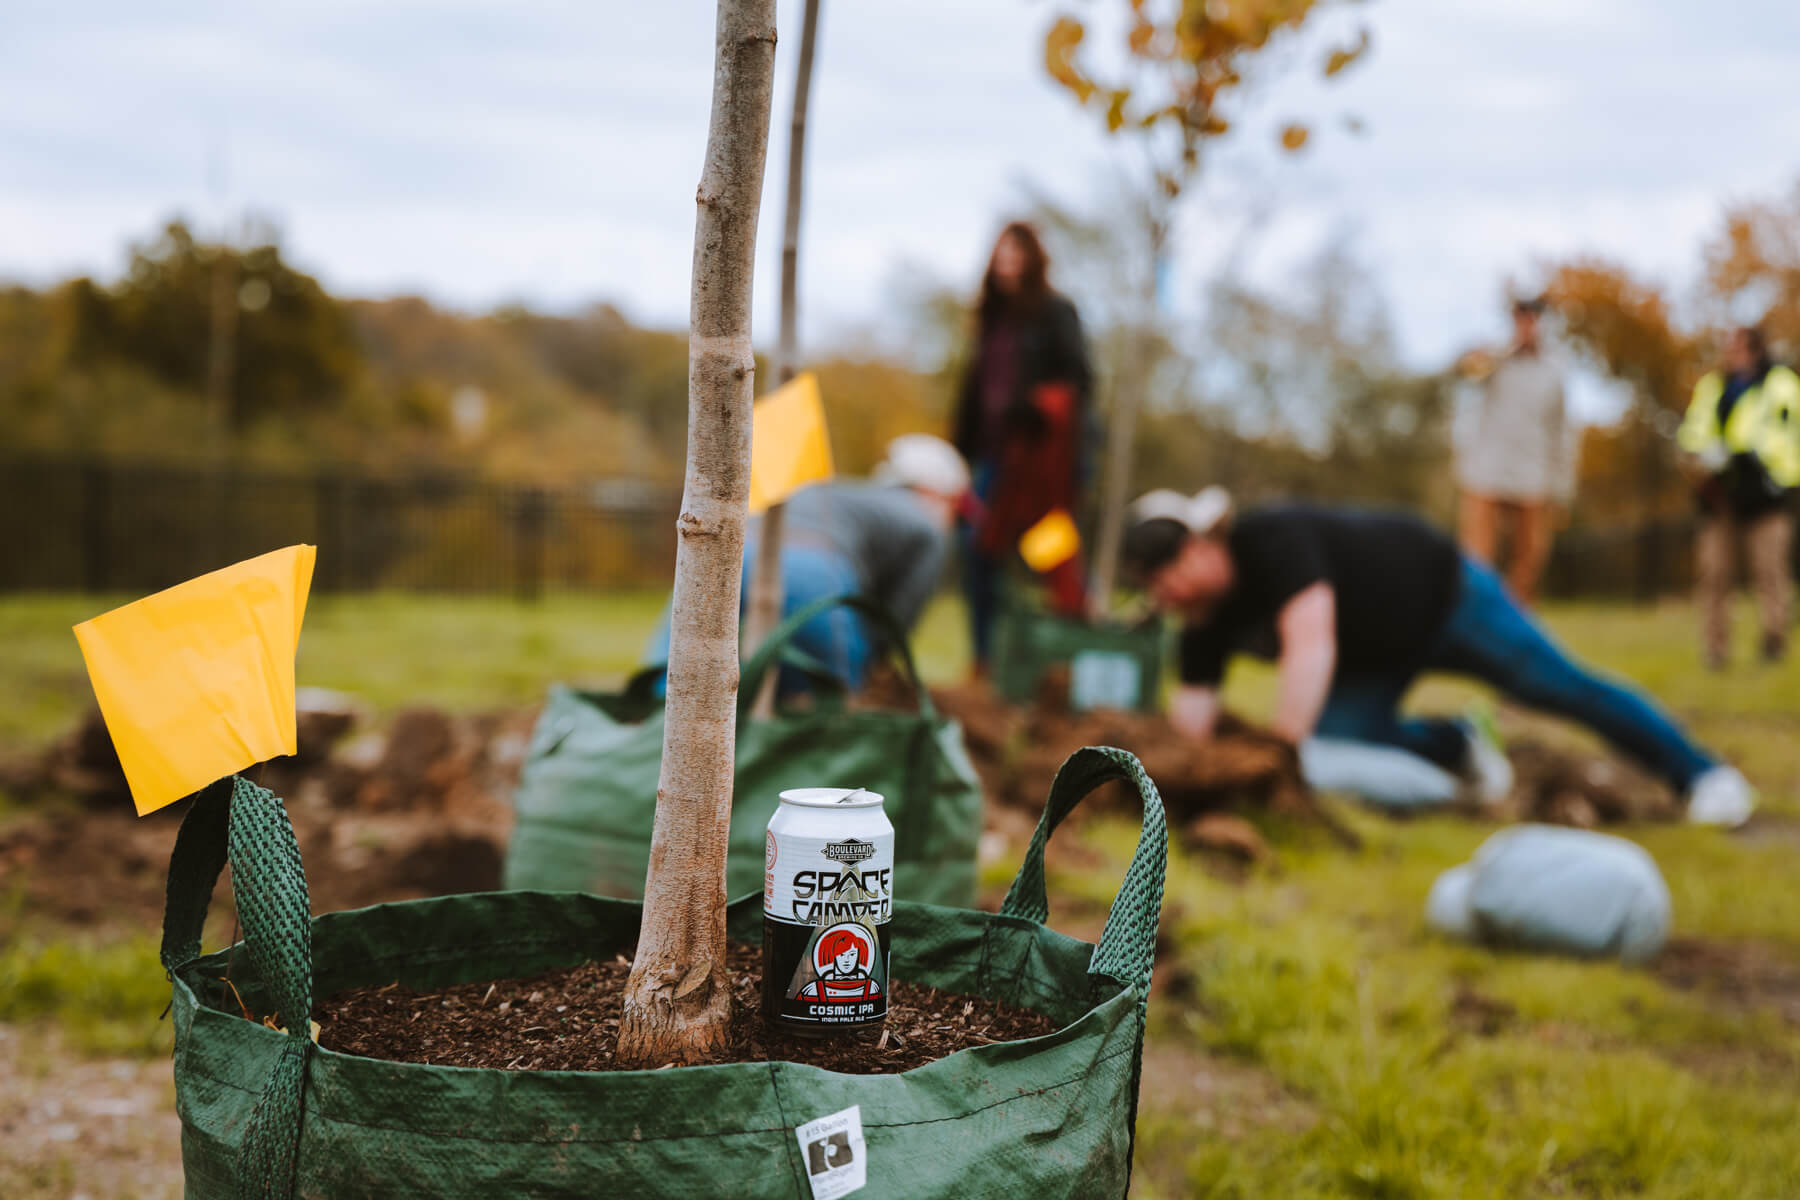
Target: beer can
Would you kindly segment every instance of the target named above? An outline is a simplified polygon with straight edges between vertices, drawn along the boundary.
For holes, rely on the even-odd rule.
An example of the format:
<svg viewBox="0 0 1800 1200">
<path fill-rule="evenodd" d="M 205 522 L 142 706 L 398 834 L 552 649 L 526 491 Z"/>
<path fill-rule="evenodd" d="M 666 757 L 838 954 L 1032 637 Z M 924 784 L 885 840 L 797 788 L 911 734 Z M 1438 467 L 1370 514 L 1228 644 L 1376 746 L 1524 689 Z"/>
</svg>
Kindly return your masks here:
<svg viewBox="0 0 1800 1200">
<path fill-rule="evenodd" d="M 890 946 L 888 930 L 893 898 L 893 828 L 882 808 L 883 796 L 862 789 L 802 788 L 780 792 L 780 803 L 766 830 L 763 944 L 763 1016 L 779 1030 L 809 1037 L 879 1026 L 887 1014 Z"/>
</svg>

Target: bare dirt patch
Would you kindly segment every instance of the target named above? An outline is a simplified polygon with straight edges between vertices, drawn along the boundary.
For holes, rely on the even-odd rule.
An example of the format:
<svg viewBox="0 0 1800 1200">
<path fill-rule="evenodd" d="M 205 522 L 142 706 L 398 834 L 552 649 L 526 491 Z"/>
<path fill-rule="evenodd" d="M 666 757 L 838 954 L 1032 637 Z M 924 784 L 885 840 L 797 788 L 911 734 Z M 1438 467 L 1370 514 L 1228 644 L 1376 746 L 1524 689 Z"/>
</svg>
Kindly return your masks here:
<svg viewBox="0 0 1800 1200">
<path fill-rule="evenodd" d="M 1568 750 L 1535 738 L 1521 737 L 1510 740 L 1506 749 L 1515 773 L 1514 789 L 1497 815 L 1509 820 L 1541 822 L 1587 828 L 1610 824 L 1678 821 L 1685 811 L 1679 798 L 1665 785 L 1634 766 L 1608 754 Z"/>
<path fill-rule="evenodd" d="M 7 1149 L 0 1156 L 0 1194 L 15 1200 L 134 1197 L 144 1200 L 170 1200 L 181 1195 L 180 1122 L 175 1113 L 172 1075 L 167 1059 L 86 1059 L 67 1050 L 53 1027 L 0 1026 L 0 1139 Z"/>
<path fill-rule="evenodd" d="M 387 732 L 371 733 L 334 755 L 330 747 L 347 723 L 336 719 L 295 757 L 250 770 L 249 776 L 282 796 L 301 845 L 314 912 L 328 912 L 380 902 L 498 888 L 504 849 L 513 818 L 509 801 L 533 716 L 528 712 L 457 717 L 418 708 L 402 714 Z M 136 818 L 108 742 L 95 738 L 92 717 L 40 757 L 34 775 L 40 790 L 18 793 L 29 809 L 0 830 L 0 878 L 23 892 L 28 913 L 84 928 L 117 921 L 155 929 L 163 911 L 167 865 L 186 803 Z"/>
<path fill-rule="evenodd" d="M 1774 1010 L 1790 1024 L 1800 1027 L 1800 964 L 1789 951 L 1754 942 L 1726 942 L 1693 937 L 1673 939 L 1656 962 L 1655 972 L 1664 983 L 1681 990 L 1701 993 L 1712 1002 L 1737 1009 L 1765 1007 Z"/>
<path fill-rule="evenodd" d="M 1305 1131 L 1318 1119 L 1311 1106 L 1287 1090 L 1268 1070 L 1239 1060 L 1211 1055 L 1178 1034 L 1152 1031 L 1145 1042 L 1139 1108 L 1147 1115 L 1176 1115 L 1192 1122 L 1197 1136 L 1221 1136 L 1230 1140 L 1270 1128 L 1294 1132 Z"/>
<path fill-rule="evenodd" d="M 1058 771 L 1071 754 L 1086 746 L 1114 746 L 1136 754 L 1157 787 L 1173 826 L 1201 830 L 1196 819 L 1218 813 L 1255 812 L 1323 827 L 1348 845 L 1359 840 L 1317 801 L 1301 777 L 1298 756 L 1291 746 L 1266 731 L 1234 717 L 1224 717 L 1215 736 L 1203 741 L 1180 736 L 1161 715 L 1110 711 L 1072 712 L 1053 678 L 1036 704 L 1028 708 L 1010 705 L 982 683 L 933 690 L 935 704 L 962 725 L 967 746 L 990 803 L 1040 810 Z M 1135 802 L 1111 789 L 1107 798 L 1124 810 L 1137 807 Z M 886 703 L 886 693 L 880 691 L 874 703 Z"/>
<path fill-rule="evenodd" d="M 1772 843 L 1800 848 L 1800 817 L 1785 813 L 1765 812 L 1756 812 L 1744 825 L 1731 832 L 1734 836 L 1751 843 Z"/>
</svg>

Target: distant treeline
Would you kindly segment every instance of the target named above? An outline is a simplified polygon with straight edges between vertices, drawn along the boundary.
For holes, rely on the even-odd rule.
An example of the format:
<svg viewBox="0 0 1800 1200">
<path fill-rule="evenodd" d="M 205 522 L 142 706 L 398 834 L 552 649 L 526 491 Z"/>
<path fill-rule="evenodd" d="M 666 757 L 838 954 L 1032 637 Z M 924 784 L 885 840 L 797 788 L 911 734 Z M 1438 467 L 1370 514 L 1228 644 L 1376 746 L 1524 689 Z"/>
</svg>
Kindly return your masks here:
<svg viewBox="0 0 1800 1200">
<path fill-rule="evenodd" d="M 562 316 L 509 307 L 469 316 L 412 296 L 375 300 L 339 298 L 287 261 L 273 229 L 252 230 L 229 247 L 207 241 L 178 219 L 129 250 L 126 268 L 112 283 L 79 277 L 45 289 L 0 288 L 0 421 L 9 451 L 61 457 L 405 476 L 446 471 L 511 485 L 561 487 L 632 477 L 657 486 L 679 485 L 684 455 L 687 378 L 686 334 L 639 327 L 609 304 Z M 1134 489 L 1222 482 L 1246 499 L 1286 495 L 1410 508 L 1447 521 L 1454 498 L 1450 443 L 1454 391 L 1446 377 L 1407 369 L 1395 354 L 1385 302 L 1369 267 L 1336 246 L 1301 266 L 1279 295 L 1226 279 L 1209 288 L 1198 323 L 1136 330 L 1120 322 L 1117 231 L 1103 215 L 1078 228 L 1067 215 L 1039 214 L 1058 265 L 1058 283 L 1084 311 L 1103 418 L 1122 370 L 1150 371 L 1154 383 L 1137 438 Z M 1618 426 L 1587 432 L 1576 524 L 1620 529 L 1683 516 L 1686 506 L 1664 431 L 1706 359 L 1707 327 L 1678 327 L 1661 295 L 1615 264 L 1581 261 L 1542 269 L 1570 346 L 1594 365 L 1633 384 L 1634 408 Z M 928 351 L 907 362 L 835 354 L 816 358 L 839 468 L 867 472 L 891 437 L 913 430 L 945 431 L 968 338 L 965 298 L 943 289 L 898 301 L 887 315 Z M 1786 201 L 1734 209 L 1706 253 L 1711 291 L 1727 298 L 1761 287 L 1778 344 L 1800 340 L 1800 272 L 1776 251 L 1800 225 L 1800 193 Z"/>
<path fill-rule="evenodd" d="M 683 332 L 639 328 L 610 305 L 560 317 L 509 307 L 476 317 L 446 310 L 414 296 L 372 301 L 339 298 L 287 262 L 271 231 L 232 248 L 202 241 L 181 221 L 172 221 L 153 239 L 131 247 L 128 267 L 115 283 L 78 278 L 47 289 L 0 288 L 0 418 L 9 449 L 174 461 L 226 459 L 293 467 L 337 463 L 375 470 L 461 469 L 515 482 L 561 483 L 626 475 L 663 483 L 681 478 L 686 424 L 687 344 Z M 892 364 L 832 358 L 817 364 L 833 409 L 835 449 L 847 470 L 868 469 L 892 435 L 943 425 L 943 399 L 933 379 Z"/>
</svg>

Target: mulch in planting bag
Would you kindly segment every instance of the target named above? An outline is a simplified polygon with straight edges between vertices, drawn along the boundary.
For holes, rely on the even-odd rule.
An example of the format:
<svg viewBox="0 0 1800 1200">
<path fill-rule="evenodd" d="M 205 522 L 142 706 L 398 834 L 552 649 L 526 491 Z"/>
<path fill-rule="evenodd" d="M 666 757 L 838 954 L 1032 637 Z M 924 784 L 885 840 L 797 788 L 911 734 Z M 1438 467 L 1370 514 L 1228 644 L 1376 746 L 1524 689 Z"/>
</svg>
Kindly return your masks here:
<svg viewBox="0 0 1800 1200">
<path fill-rule="evenodd" d="M 1668 889 L 1652 857 L 1638 845 L 1625 839 L 1589 831 L 1541 825 L 1522 825 L 1496 833 L 1484 842 L 1471 862 L 1446 871 L 1434 884 L 1427 902 L 1427 921 L 1440 931 L 1466 940 L 1587 957 L 1615 957 L 1630 964 L 1647 961 L 1661 951 L 1670 929 L 1671 905 Z"/>
<path fill-rule="evenodd" d="M 1083 622 L 1055 615 L 1017 598 L 1010 599 L 1000 617 L 994 654 L 995 690 L 1012 703 L 1025 704 L 1037 700 L 1049 677 L 1067 675 L 1067 706 L 1076 711 L 1103 709 L 1149 712 L 1160 711 L 1165 635 L 1162 622 L 1154 617 L 1134 625 Z"/>
<path fill-rule="evenodd" d="M 171 862 L 163 958 L 173 984 L 176 1088 L 188 1198 L 391 1197 L 732 1197 L 806 1200 L 843 1194 L 860 1178 L 860 1198 L 1123 1197 L 1129 1181 L 1145 1014 L 1166 864 L 1166 828 L 1158 793 L 1135 759 L 1123 751 L 1086 749 L 1072 757 L 1056 781 L 1020 872 L 997 915 L 900 900 L 892 918 L 894 976 L 1041 1011 L 1061 1025 L 1053 1035 L 971 1048 L 899 1075 L 852 1076 L 785 1062 L 612 1072 L 514 1072 L 387 1062 L 322 1049 L 306 1035 L 314 997 L 394 981 L 416 990 L 532 974 L 630 950 L 640 925 L 639 903 L 574 893 L 481 893 L 389 904 L 311 919 L 298 848 L 281 802 L 265 789 L 230 779 L 203 791 L 183 824 Z M 1114 780 L 1135 788 L 1143 803 L 1143 832 L 1097 947 L 1047 929 L 1044 854 L 1049 834 L 1091 789 Z M 245 939 L 239 947 L 202 956 L 199 941 L 210 892 L 228 857 Z M 750 896 L 729 909 L 730 935 L 751 943 L 761 938 L 760 901 Z M 895 872 L 902 898 L 924 868 Z"/>
<path fill-rule="evenodd" d="M 881 794 L 895 831 L 896 868 L 911 877 L 908 894 L 921 901 L 953 905 L 973 904 L 982 794 L 958 724 L 939 713 L 917 675 L 905 633 L 878 605 L 845 596 L 824 600 L 795 612 L 746 663 L 742 673 L 728 872 L 729 896 L 762 890 L 764 833 L 783 789 L 811 786 L 862 787 Z M 586 891 L 623 898 L 641 898 L 648 860 L 664 731 L 663 706 L 650 692 L 646 673 L 615 695 L 554 688 L 537 724 L 514 801 L 517 817 L 505 865 L 504 884 L 507 888 Z M 875 625 L 901 664 L 917 705 L 916 713 L 848 710 L 840 691 L 817 691 L 806 707 L 787 705 L 769 720 L 751 720 L 747 709 L 765 672 L 783 659 L 796 632 L 817 614 L 840 604 L 851 606 Z"/>
</svg>

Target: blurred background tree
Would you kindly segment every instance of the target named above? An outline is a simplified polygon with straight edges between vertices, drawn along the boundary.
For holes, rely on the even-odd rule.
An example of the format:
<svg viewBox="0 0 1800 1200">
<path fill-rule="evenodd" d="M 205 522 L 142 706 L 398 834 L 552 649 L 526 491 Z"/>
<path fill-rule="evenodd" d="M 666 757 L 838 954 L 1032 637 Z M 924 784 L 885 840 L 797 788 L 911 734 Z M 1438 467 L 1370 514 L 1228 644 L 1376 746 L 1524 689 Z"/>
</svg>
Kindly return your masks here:
<svg viewBox="0 0 1800 1200">
<path fill-rule="evenodd" d="M 0 421 L 9 451 L 183 462 L 202 459 L 377 472 L 456 469 L 495 479 L 565 485 L 612 476 L 672 484 L 685 454 L 686 341 L 682 331 L 643 328 L 613 304 L 551 314 L 513 306 L 482 314 L 458 313 L 417 297 L 339 298 L 286 258 L 275 230 L 255 229 L 232 250 L 215 249 L 175 218 L 126 251 L 114 283 L 83 277 L 44 287 L 0 287 Z M 1147 401 L 1133 445 L 1135 488 L 1225 482 L 1247 498 L 1301 496 L 1405 505 L 1447 520 L 1451 491 L 1446 388 L 1400 360 L 1375 268 L 1346 230 L 1280 277 L 1251 276 L 1255 231 L 1220 256 L 1226 264 L 1196 305 L 1175 314 L 1148 306 L 1155 264 L 1143 251 L 1144 211 L 1156 203 L 1142 176 L 1121 172 L 1084 200 L 1027 190 L 1019 210 L 1042 229 L 1061 286 L 1080 301 L 1096 358 L 1099 402 L 1109 408 L 1139 378 Z M 1619 420 L 1585 430 L 1576 525 L 1597 532 L 1684 521 L 1690 510 L 1669 437 L 1696 377 L 1712 363 L 1720 330 L 1750 320 L 1766 325 L 1778 357 L 1791 361 L 1800 339 L 1800 189 L 1730 205 L 1694 257 L 1694 285 L 1685 292 L 1617 261 L 1580 257 L 1543 264 L 1532 277 L 1553 299 L 1566 340 L 1593 371 L 1625 383 L 1630 401 Z M 922 271 L 895 272 L 880 347 L 814 354 L 842 471 L 865 474 L 894 435 L 943 428 L 967 338 L 967 295 Z M 234 434 L 214 428 L 206 394 L 212 254 L 233 254 L 241 293 Z"/>
<path fill-rule="evenodd" d="M 1208 291 L 1202 314 L 1193 318 L 1147 313 L 1140 301 L 1150 263 L 1132 250 L 1133 222 L 1120 216 L 1142 200 L 1130 181 L 1113 178 L 1085 207 L 1028 189 L 1021 215 L 1040 229 L 1060 286 L 1081 300 L 1101 405 L 1114 406 L 1120 389 L 1142 382 L 1147 400 L 1132 441 L 1133 486 L 1187 489 L 1218 481 L 1246 500 L 1321 499 L 1410 508 L 1447 521 L 1454 497 L 1449 465 L 1450 394 L 1439 377 L 1413 371 L 1400 362 L 1387 303 L 1372 266 L 1352 253 L 1352 238 L 1342 234 L 1270 286 L 1256 286 L 1233 264 Z M 939 397 L 951 395 L 958 372 L 965 308 L 953 290 L 908 279 L 896 299 L 924 352 L 918 362 Z"/>
<path fill-rule="evenodd" d="M 1761 324 L 1772 343 L 1785 347 L 1790 356 L 1800 344 L 1800 180 L 1781 199 L 1737 203 L 1726 208 L 1719 231 L 1704 246 L 1705 305 L 1712 324 L 1719 328 L 1745 324 Z"/>
<path fill-rule="evenodd" d="M 273 413 L 293 414 L 341 405 L 355 383 L 362 359 L 347 310 L 312 278 L 287 265 L 271 230 L 258 228 L 246 249 L 199 242 L 183 220 L 170 221 L 153 240 L 134 246 L 123 279 L 108 288 L 82 277 L 66 285 L 63 296 L 62 361 L 47 364 L 51 370 L 83 370 L 118 365 L 140 368 L 172 388 L 204 391 L 207 383 L 210 320 L 215 263 L 221 255 L 233 261 L 237 309 L 235 362 L 226 411 L 217 415 L 231 432 L 240 432 L 261 417 Z"/>
<path fill-rule="evenodd" d="M 1046 72 L 1081 103 L 1097 112 L 1109 133 L 1128 133 L 1141 159 L 1142 190 L 1123 219 L 1134 236 L 1131 251 L 1147 264 L 1140 294 L 1141 315 L 1131 323 L 1139 337 L 1151 340 L 1169 266 L 1177 203 L 1201 168 L 1203 143 L 1229 133 L 1254 63 L 1332 4 L 1327 0 L 1122 0 L 1123 12 L 1115 2 L 1107 16 L 1122 19 L 1123 47 L 1097 67 L 1082 51 L 1089 25 L 1070 10 L 1057 16 L 1044 36 Z M 1147 345 L 1125 356 L 1107 416 L 1110 443 L 1102 475 L 1098 549 L 1095 556 L 1093 596 L 1098 616 L 1111 598 L 1126 501 L 1133 487 L 1132 455 L 1138 415 L 1152 380 L 1137 368 L 1150 353 Z M 1325 77 L 1335 77 L 1366 53 L 1372 41 L 1365 26 L 1352 43 L 1329 50 L 1320 66 Z M 1288 152 L 1302 150 L 1311 136 L 1307 126 L 1291 121 L 1280 131 L 1279 142 Z"/>
</svg>

